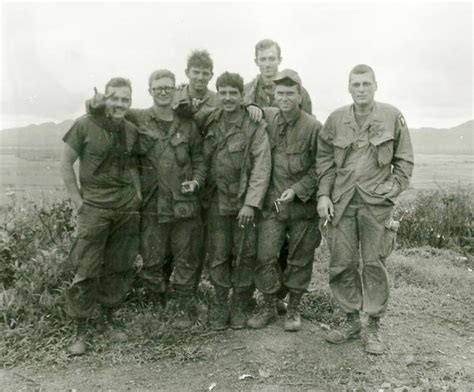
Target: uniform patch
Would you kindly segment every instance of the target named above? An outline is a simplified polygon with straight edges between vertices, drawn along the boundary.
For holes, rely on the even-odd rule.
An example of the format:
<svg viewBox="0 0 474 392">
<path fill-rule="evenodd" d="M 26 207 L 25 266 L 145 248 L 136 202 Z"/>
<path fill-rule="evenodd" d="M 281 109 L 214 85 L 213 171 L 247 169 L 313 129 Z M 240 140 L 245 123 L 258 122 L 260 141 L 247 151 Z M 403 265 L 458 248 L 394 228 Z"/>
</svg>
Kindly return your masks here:
<svg viewBox="0 0 474 392">
<path fill-rule="evenodd" d="M 402 114 L 401 113 L 398 117 L 399 123 L 400 121 L 401 126 L 406 126 L 406 122 Z"/>
</svg>

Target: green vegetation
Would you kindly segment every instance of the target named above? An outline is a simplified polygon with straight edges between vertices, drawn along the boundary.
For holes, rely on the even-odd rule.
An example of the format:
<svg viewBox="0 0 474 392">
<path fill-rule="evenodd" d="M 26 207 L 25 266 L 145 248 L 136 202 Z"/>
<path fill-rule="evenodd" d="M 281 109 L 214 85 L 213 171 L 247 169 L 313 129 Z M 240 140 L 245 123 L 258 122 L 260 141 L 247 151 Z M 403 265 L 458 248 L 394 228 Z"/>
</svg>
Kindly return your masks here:
<svg viewBox="0 0 474 392">
<path fill-rule="evenodd" d="M 474 233 L 474 225 L 472 205 L 472 188 L 464 187 L 452 187 L 431 191 L 419 191 L 414 199 L 400 203 L 397 208 L 394 215 L 396 219 L 400 221 L 400 226 L 398 232 L 398 243 L 404 247 L 411 247 L 428 245 L 437 248 L 448 248 L 472 252 L 474 248 L 470 242 Z"/>
</svg>

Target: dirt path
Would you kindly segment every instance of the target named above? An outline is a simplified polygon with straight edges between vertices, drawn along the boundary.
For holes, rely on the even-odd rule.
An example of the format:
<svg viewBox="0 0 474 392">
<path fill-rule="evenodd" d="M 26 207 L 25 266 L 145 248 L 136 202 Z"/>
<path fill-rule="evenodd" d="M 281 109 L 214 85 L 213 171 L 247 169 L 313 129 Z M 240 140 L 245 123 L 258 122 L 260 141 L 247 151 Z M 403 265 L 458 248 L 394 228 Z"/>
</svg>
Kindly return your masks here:
<svg viewBox="0 0 474 392">
<path fill-rule="evenodd" d="M 346 390 L 375 391 L 380 389 L 402 391 L 405 386 L 411 391 L 469 391 L 474 385 L 474 338 L 472 333 L 455 324 L 451 324 L 442 319 L 425 315 L 416 316 L 397 306 L 386 319 L 383 328 L 383 335 L 389 346 L 388 353 L 380 358 L 364 354 L 362 340 L 339 346 L 328 345 L 323 339 L 324 330 L 316 323 L 304 321 L 302 331 L 298 333 L 285 333 L 282 328 L 283 317 L 277 323 L 262 331 L 227 331 L 213 337 L 196 351 L 189 362 L 170 359 L 145 364 L 129 363 L 100 367 L 84 366 L 80 358 L 65 368 L 14 368 L 0 372 L 0 390 L 5 391 L 39 391 L 66 390 L 89 391 L 133 391 L 140 390 L 185 391 L 338 391 Z M 239 380 L 245 373 L 251 377 Z"/>
</svg>

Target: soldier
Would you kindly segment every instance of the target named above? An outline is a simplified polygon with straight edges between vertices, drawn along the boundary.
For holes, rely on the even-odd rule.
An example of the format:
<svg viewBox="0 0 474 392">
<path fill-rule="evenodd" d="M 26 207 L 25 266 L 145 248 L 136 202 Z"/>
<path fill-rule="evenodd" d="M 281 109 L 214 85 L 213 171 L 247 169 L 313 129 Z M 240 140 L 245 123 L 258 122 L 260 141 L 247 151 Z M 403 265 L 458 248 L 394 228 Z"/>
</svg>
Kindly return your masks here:
<svg viewBox="0 0 474 392">
<path fill-rule="evenodd" d="M 268 123 L 268 131 L 272 153 L 272 176 L 262 210 L 263 218 L 258 227 L 258 241 L 257 264 L 255 274 L 255 286 L 264 294 L 264 306 L 258 313 L 248 320 L 248 327 L 261 329 L 276 319 L 276 294 L 282 285 L 289 290 L 289 303 L 284 327 L 286 331 L 298 331 L 301 327 L 299 306 L 302 295 L 306 291 L 311 279 L 314 252 L 320 242 L 321 237 L 318 227 L 318 219 L 316 211 L 316 190 L 315 161 L 317 146 L 317 136 L 322 124 L 313 116 L 306 113 L 300 107 L 302 98 L 301 91 L 301 80 L 294 70 L 284 70 L 274 79 L 275 87 L 275 102 L 280 109 L 265 108 L 265 117 Z M 289 240 L 288 266 L 282 271 L 277 260 L 279 252 L 288 233 Z"/>
<path fill-rule="evenodd" d="M 151 74 L 149 80 L 149 93 L 153 98 L 154 106 L 148 109 L 133 111 L 136 123 L 146 130 L 146 135 L 140 134 L 141 176 L 144 197 L 141 220 L 141 246 L 140 253 L 143 258 L 142 278 L 149 289 L 158 293 L 165 304 L 168 287 L 168 275 L 165 268 L 170 253 L 174 261 L 173 287 L 175 288 L 179 312 L 175 316 L 175 326 L 179 328 L 189 327 L 192 323 L 192 301 L 200 263 L 199 256 L 193 253 L 192 240 L 200 225 L 199 203 L 196 192 L 205 182 L 205 165 L 202 154 L 202 139 L 196 125 L 192 120 L 177 116 L 173 109 L 175 86 L 175 75 L 167 70 L 158 70 Z"/>
<path fill-rule="evenodd" d="M 192 116 L 201 109 L 208 110 L 221 106 L 216 93 L 208 89 L 208 85 L 213 76 L 213 62 L 208 52 L 204 50 L 194 50 L 188 58 L 185 73 L 189 83 L 177 89 L 175 99 L 175 105 L 178 112 L 182 110 L 184 115 Z"/>
<path fill-rule="evenodd" d="M 239 329 L 246 327 L 247 318 L 245 314 L 248 296 L 252 291 L 252 278 L 256 252 L 255 212 L 261 208 L 270 177 L 271 165 L 270 148 L 264 122 L 258 123 L 253 122 L 242 104 L 243 88 L 243 79 L 237 74 L 225 72 L 215 81 L 222 109 L 215 109 L 205 121 L 204 155 L 208 166 L 209 174 L 202 198 L 203 205 L 207 208 L 207 220 L 210 249 L 209 275 L 215 290 L 216 304 L 211 319 L 211 326 L 217 330 L 225 329 L 229 321 L 232 328 Z M 231 306 L 229 313 L 228 297 L 230 288 L 233 288 Z"/>
<path fill-rule="evenodd" d="M 78 235 L 71 252 L 71 259 L 76 271 L 74 279 L 67 291 L 66 300 L 66 309 L 68 314 L 77 320 L 78 328 L 77 340 L 67 349 L 71 355 L 78 355 L 86 353 L 84 323 L 86 318 L 90 316 L 95 304 L 99 303 L 104 309 L 107 321 L 111 327 L 115 329 L 114 337 L 119 340 L 126 338 L 123 332 L 117 329 L 117 324 L 113 317 L 113 312 L 123 301 L 133 280 L 133 264 L 138 252 L 138 209 L 142 198 L 138 174 L 133 155 L 138 133 L 136 126 L 123 119 L 131 104 L 131 84 L 127 79 L 113 78 L 106 85 L 105 113 L 97 117 L 85 116 L 77 120 L 63 138 L 65 142 L 60 164 L 62 176 L 68 193 L 78 209 Z M 79 187 L 73 167 L 74 162 L 79 158 Z"/>
<path fill-rule="evenodd" d="M 328 231 L 328 242 L 331 254 L 329 273 L 330 288 L 336 301 L 347 315 L 346 323 L 341 328 L 328 332 L 326 341 L 336 344 L 360 337 L 361 328 L 359 312 L 364 310 L 369 316 L 366 351 L 373 354 L 383 354 L 384 346 L 379 335 L 379 321 L 386 309 L 389 296 L 389 285 L 385 259 L 389 254 L 394 240 L 394 227 L 390 223 L 395 199 L 409 184 L 414 164 L 412 147 L 408 129 L 404 118 L 398 109 L 390 105 L 373 101 L 377 86 L 374 71 L 368 65 L 357 65 L 350 71 L 348 88 L 354 103 L 336 110 L 329 116 L 320 135 L 318 144 L 317 167 L 319 181 L 318 202 L 318 212 L 321 217 L 331 221 Z M 362 267 L 359 273 L 359 259 L 361 255 Z"/>
<path fill-rule="evenodd" d="M 255 47 L 255 58 L 254 60 L 261 73 L 253 80 L 244 86 L 244 102 L 247 104 L 255 104 L 261 107 L 277 107 L 276 103 L 274 99 L 274 89 L 275 91 L 274 79 L 278 73 L 278 69 L 282 60 L 281 53 L 281 49 L 278 43 L 269 39 L 265 39 L 258 42 Z M 301 109 L 310 114 L 312 113 L 312 106 L 311 99 L 307 91 L 301 85 Z"/>
</svg>

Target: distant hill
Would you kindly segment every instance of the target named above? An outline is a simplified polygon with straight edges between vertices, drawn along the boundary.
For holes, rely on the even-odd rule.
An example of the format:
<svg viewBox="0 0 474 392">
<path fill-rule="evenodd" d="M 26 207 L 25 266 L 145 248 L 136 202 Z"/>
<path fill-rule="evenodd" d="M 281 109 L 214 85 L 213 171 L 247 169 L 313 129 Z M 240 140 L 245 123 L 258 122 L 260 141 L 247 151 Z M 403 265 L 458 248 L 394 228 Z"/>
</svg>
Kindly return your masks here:
<svg viewBox="0 0 474 392">
<path fill-rule="evenodd" d="M 411 129 L 411 136 L 415 153 L 432 154 L 474 154 L 474 119 L 455 127 L 446 129 L 427 128 Z M 71 120 L 67 120 L 60 123 L 45 123 L 38 125 L 30 125 L 25 127 L 8 129 L 0 131 L 0 146 L 2 150 L 8 149 L 13 150 L 29 148 L 42 149 L 59 149 L 62 145 L 62 137 L 74 122 Z"/>
<path fill-rule="evenodd" d="M 472 120 L 452 128 L 444 129 L 428 128 L 410 129 L 411 137 L 415 153 L 430 154 L 465 154 L 474 155 L 474 120 Z"/>
<path fill-rule="evenodd" d="M 9 149 L 15 150 L 29 148 L 40 149 L 60 149 L 62 146 L 62 138 L 64 135 L 74 122 L 73 120 L 67 120 L 60 123 L 56 123 L 50 122 L 37 125 L 33 124 L 25 127 L 5 129 L 0 132 L 0 146 L 2 150 Z"/>
</svg>

